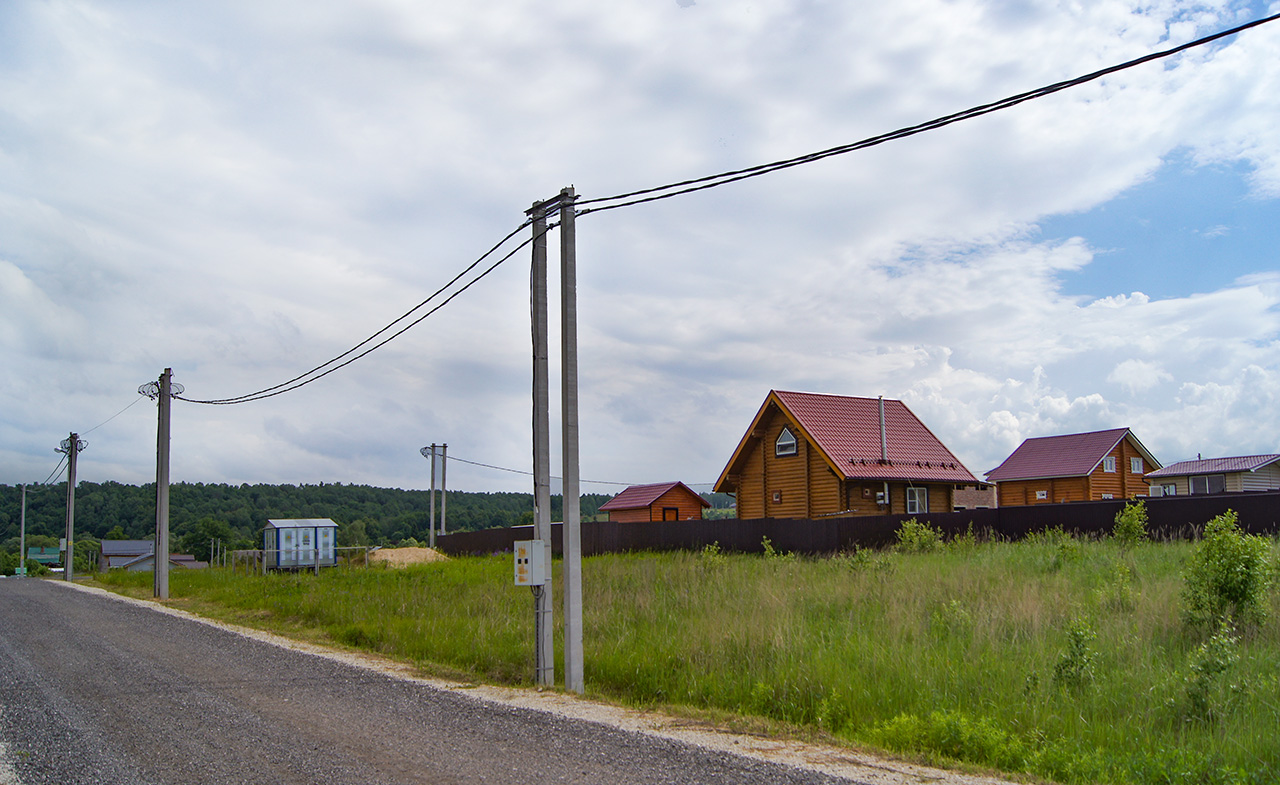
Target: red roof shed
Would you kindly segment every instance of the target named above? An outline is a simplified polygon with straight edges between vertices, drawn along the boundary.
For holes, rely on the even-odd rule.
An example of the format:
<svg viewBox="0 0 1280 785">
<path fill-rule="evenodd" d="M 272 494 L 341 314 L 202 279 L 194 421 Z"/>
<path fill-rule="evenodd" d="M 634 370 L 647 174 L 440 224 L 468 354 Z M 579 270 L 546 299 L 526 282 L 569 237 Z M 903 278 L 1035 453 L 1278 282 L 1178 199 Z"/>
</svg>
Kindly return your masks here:
<svg viewBox="0 0 1280 785">
<path fill-rule="evenodd" d="M 702 519 L 702 508 L 712 505 L 683 483 L 673 482 L 630 486 L 598 509 L 609 514 L 609 520 L 623 522 Z"/>
</svg>

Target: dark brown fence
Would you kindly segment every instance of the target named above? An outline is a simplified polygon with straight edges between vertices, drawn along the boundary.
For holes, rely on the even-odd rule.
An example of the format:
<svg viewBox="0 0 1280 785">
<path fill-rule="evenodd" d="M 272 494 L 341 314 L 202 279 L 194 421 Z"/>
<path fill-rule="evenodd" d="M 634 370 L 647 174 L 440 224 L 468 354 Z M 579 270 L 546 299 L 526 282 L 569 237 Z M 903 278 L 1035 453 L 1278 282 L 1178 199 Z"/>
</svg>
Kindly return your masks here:
<svg viewBox="0 0 1280 785">
<path fill-rule="evenodd" d="M 1056 527 L 1081 536 L 1100 536 L 1112 532 L 1115 517 L 1127 502 L 1120 500 L 998 508 L 911 516 L 903 515 L 815 519 L 776 519 L 639 522 L 583 522 L 582 527 L 583 555 L 633 551 L 697 550 L 716 542 L 725 551 L 761 552 L 764 537 L 778 550 L 808 554 L 831 553 L 856 547 L 882 547 L 893 544 L 901 522 L 912 517 L 931 523 L 949 537 L 966 533 L 971 528 L 980 537 L 1018 540 L 1030 533 Z M 1149 532 L 1156 540 L 1196 537 L 1207 521 L 1230 508 L 1236 512 L 1245 531 L 1267 535 L 1280 532 L 1280 491 L 1146 499 Z M 534 537 L 531 525 L 445 535 L 436 539 L 439 549 L 449 554 L 481 554 L 511 551 L 513 542 Z M 553 552 L 561 553 L 561 524 L 553 524 Z"/>
</svg>

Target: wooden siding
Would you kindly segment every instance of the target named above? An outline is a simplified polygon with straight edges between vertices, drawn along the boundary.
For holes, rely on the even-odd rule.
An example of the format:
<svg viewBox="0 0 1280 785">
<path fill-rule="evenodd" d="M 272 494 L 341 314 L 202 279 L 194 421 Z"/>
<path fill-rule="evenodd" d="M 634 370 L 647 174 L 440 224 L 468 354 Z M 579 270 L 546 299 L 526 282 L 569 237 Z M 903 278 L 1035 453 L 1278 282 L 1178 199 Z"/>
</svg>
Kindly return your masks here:
<svg viewBox="0 0 1280 785">
<path fill-rule="evenodd" d="M 812 519 L 841 515 L 872 516 L 894 513 L 906 514 L 906 483 L 890 483 L 890 504 L 888 510 L 876 504 L 876 494 L 883 491 L 885 483 L 878 481 L 846 480 L 831 469 L 820 450 L 806 439 L 801 430 L 776 407 L 770 406 L 760 420 L 754 439 L 742 461 L 742 472 L 736 479 L 737 517 L 741 519 L 774 519 L 781 518 Z M 916 488 L 925 485 L 929 488 L 928 504 L 930 513 L 951 511 L 954 486 L 950 483 L 928 484 L 916 483 Z M 776 442 L 784 427 L 788 427 L 798 443 L 795 455 L 777 456 L 775 448 Z"/>
<path fill-rule="evenodd" d="M 645 507 L 609 511 L 609 520 L 622 523 L 672 520 L 663 517 L 667 509 L 674 509 L 677 517 L 673 520 L 701 520 L 703 507 L 699 497 L 691 494 L 682 487 L 677 486 L 672 488 Z"/>
<path fill-rule="evenodd" d="M 1149 493 L 1149 485 L 1144 478 L 1144 473 L 1155 469 L 1147 464 L 1142 454 L 1126 435 L 1107 456 L 1115 458 L 1116 468 L 1114 472 L 1104 472 L 1104 462 L 1100 462 L 1097 468 L 1087 476 L 1004 481 L 997 484 L 998 506 L 1012 506 L 1102 500 L 1107 493 L 1114 499 L 1129 499 Z M 1132 472 L 1131 458 L 1143 459 L 1142 472 Z M 1047 499 L 1036 499 L 1036 493 L 1045 490 Z M 1186 482 L 1184 477 L 1178 493 L 1185 494 Z"/>
</svg>

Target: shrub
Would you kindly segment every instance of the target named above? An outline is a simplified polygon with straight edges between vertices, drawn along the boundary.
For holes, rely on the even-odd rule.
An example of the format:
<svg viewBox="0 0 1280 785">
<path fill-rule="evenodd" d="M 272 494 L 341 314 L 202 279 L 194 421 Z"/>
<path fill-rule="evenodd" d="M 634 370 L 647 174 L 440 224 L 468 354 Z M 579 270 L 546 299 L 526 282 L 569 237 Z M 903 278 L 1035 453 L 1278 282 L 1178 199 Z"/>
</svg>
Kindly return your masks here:
<svg viewBox="0 0 1280 785">
<path fill-rule="evenodd" d="M 904 552 L 921 553 L 937 551 L 942 545 L 943 541 L 942 532 L 927 522 L 920 522 L 914 517 L 902 523 L 897 531 L 897 546 L 899 550 Z"/>
<path fill-rule="evenodd" d="M 1132 585 L 1132 574 L 1129 568 L 1124 564 L 1116 564 L 1112 579 L 1096 590 L 1095 594 L 1099 606 L 1106 610 L 1121 612 L 1133 611 L 1136 606 L 1136 593 Z"/>
<path fill-rule="evenodd" d="M 767 559 L 775 559 L 785 561 L 792 561 L 796 560 L 796 556 L 794 552 L 782 552 L 775 549 L 771 541 L 768 537 L 763 537 L 761 543 L 764 556 Z"/>
<path fill-rule="evenodd" d="M 1229 624 L 1224 621 L 1214 635 L 1195 649 L 1188 658 L 1188 674 L 1185 679 L 1185 700 L 1183 715 L 1185 719 L 1207 721 L 1212 720 L 1225 711 L 1239 691 L 1238 685 L 1223 683 L 1224 677 L 1239 660 L 1239 639 L 1234 633 Z"/>
<path fill-rule="evenodd" d="M 1148 517 L 1144 502 L 1139 501 L 1134 503 L 1129 503 L 1115 516 L 1113 534 L 1114 539 L 1123 547 L 1132 547 L 1148 540 L 1147 526 Z"/>
<path fill-rule="evenodd" d="M 1183 603 L 1184 620 L 1193 627 L 1214 627 L 1227 619 L 1242 627 L 1254 626 L 1265 621 L 1268 615 L 1268 597 L 1273 571 L 1269 542 L 1264 537 L 1243 534 L 1234 511 L 1229 510 L 1206 523 L 1203 539 L 1196 547 L 1184 572 Z"/>
<path fill-rule="evenodd" d="M 727 560 L 717 541 L 707 545 L 699 552 L 699 563 L 706 569 L 715 569 L 723 566 Z"/>
<path fill-rule="evenodd" d="M 1079 689 L 1092 682 L 1094 675 L 1094 664 L 1097 654 L 1091 646 L 1098 636 L 1086 620 L 1078 618 L 1072 621 L 1067 630 L 1067 644 L 1054 668 L 1054 681 L 1063 686 L 1075 689 Z"/>
</svg>

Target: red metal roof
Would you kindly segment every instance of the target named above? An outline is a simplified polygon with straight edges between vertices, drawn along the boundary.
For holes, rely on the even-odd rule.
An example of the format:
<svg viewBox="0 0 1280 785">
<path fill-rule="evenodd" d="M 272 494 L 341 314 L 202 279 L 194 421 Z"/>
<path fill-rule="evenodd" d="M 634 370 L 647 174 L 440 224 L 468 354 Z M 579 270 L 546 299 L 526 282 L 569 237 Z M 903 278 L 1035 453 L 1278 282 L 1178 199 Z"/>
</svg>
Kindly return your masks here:
<svg viewBox="0 0 1280 785">
<path fill-rule="evenodd" d="M 1254 456 L 1244 456 L 1182 461 L 1144 475 L 1151 478 L 1198 475 L 1203 474 L 1254 471 L 1280 459 L 1280 453 Z"/>
<path fill-rule="evenodd" d="M 646 508 L 670 491 L 678 487 L 682 488 L 695 498 L 706 508 L 712 505 L 690 488 L 679 481 L 663 483 L 630 486 L 599 507 L 599 511 L 611 511 Z"/>
<path fill-rule="evenodd" d="M 744 452 L 743 447 L 754 438 L 751 434 L 771 401 L 776 401 L 785 414 L 826 457 L 829 464 L 838 469 L 845 479 L 904 480 L 958 483 L 981 483 L 901 401 L 884 399 L 886 460 L 881 459 L 880 399 L 809 393 L 771 391 L 725 473 Z"/>
<path fill-rule="evenodd" d="M 1128 427 L 1102 431 L 1026 439 L 1000 466 L 987 473 L 987 480 L 993 482 L 1064 477 L 1081 477 L 1089 475 L 1098 465 L 1127 435 L 1150 465 L 1159 466 L 1159 462 L 1132 435 Z"/>
</svg>

